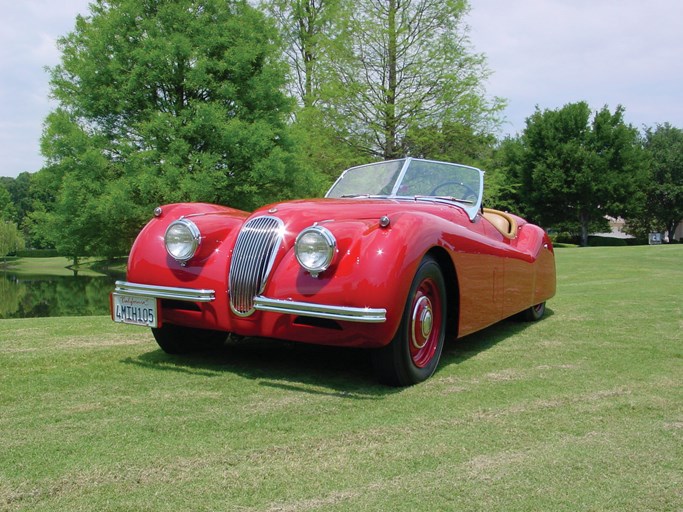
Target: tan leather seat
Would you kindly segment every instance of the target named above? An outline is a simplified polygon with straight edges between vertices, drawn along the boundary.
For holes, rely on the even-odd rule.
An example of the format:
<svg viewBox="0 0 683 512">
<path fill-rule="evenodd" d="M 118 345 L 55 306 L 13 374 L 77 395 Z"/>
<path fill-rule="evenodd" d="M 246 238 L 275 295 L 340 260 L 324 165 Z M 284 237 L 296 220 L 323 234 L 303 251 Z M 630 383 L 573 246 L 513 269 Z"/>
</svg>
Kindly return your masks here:
<svg viewBox="0 0 683 512">
<path fill-rule="evenodd" d="M 517 222 L 512 216 L 504 212 L 495 209 L 483 208 L 483 216 L 504 236 L 509 239 L 514 239 L 517 235 Z"/>
</svg>

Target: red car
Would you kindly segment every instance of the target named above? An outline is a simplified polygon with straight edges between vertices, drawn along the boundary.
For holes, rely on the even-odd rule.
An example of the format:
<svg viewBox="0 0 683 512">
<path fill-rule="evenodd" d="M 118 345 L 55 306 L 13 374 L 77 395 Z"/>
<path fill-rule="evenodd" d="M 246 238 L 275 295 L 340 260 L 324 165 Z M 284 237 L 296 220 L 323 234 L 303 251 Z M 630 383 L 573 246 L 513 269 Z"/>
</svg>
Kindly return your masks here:
<svg viewBox="0 0 683 512">
<path fill-rule="evenodd" d="M 126 282 L 118 281 L 110 303 L 113 321 L 150 327 L 161 349 L 173 355 L 222 345 L 228 335 L 268 337 L 301 342 L 372 349 L 373 364 L 381 381 L 393 385 L 410 385 L 427 379 L 437 367 L 446 337 L 462 337 L 516 314 L 535 321 L 543 315 L 546 301 L 555 294 L 555 267 L 552 243 L 543 230 L 510 213 L 482 208 L 483 172 L 476 168 L 448 163 L 407 158 L 350 168 L 343 173 L 324 198 L 284 202 L 263 207 L 251 213 L 211 204 L 197 203 L 170 204 L 156 208 L 153 219 L 141 231 L 130 252 Z"/>
</svg>

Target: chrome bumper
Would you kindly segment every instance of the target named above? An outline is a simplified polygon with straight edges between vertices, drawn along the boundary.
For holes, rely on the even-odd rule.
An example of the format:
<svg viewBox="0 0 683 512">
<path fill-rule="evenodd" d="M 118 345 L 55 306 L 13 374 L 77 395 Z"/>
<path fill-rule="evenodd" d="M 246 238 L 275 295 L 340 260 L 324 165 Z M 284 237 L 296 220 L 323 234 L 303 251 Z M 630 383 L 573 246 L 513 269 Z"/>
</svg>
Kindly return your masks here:
<svg viewBox="0 0 683 512">
<path fill-rule="evenodd" d="M 292 314 L 310 317 L 364 323 L 382 323 L 386 321 L 386 309 L 382 308 L 364 308 L 324 305 L 295 301 L 272 299 L 261 296 L 254 297 L 254 309 L 258 311 L 264 311 L 285 314 Z"/>
<path fill-rule="evenodd" d="M 386 321 L 386 308 L 364 308 L 315 304 L 306 302 L 272 299 L 257 295 L 254 299 L 254 309 L 258 311 L 273 312 L 283 314 L 290 314 L 325 319 L 363 323 L 382 323 Z M 215 300 L 215 291 L 207 289 L 197 289 L 170 287 L 142 284 L 120 281 L 115 282 L 115 293 L 132 296 L 149 297 L 194 302 L 210 302 Z"/>
<path fill-rule="evenodd" d="M 116 281 L 115 286 L 115 293 L 132 296 L 149 297 L 194 302 L 210 302 L 215 300 L 215 291 L 206 289 L 198 289 L 171 287 L 167 287 L 155 285 L 149 285 L 120 281 Z"/>
</svg>

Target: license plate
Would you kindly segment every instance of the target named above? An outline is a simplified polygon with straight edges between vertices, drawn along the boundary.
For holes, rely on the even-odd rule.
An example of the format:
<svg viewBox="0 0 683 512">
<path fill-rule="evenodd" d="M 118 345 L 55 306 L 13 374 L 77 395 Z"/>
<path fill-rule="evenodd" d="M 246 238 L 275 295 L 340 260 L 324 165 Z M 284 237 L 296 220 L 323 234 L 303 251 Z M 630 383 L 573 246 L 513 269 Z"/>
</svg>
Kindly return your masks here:
<svg viewBox="0 0 683 512">
<path fill-rule="evenodd" d="M 151 327 L 159 327 L 157 299 L 152 297 L 140 297 L 112 293 L 112 319 L 116 322 Z"/>
</svg>

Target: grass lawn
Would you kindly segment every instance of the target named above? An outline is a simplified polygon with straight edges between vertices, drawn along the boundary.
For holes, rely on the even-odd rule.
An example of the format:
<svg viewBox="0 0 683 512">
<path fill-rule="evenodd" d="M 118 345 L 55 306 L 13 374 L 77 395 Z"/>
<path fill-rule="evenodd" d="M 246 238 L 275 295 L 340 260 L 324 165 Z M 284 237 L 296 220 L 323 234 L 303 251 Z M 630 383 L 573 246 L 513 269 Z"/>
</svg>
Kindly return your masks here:
<svg viewBox="0 0 683 512">
<path fill-rule="evenodd" d="M 72 259 L 65 257 L 43 257 L 39 258 L 18 258 L 10 259 L 5 262 L 0 261 L 0 270 L 5 270 L 13 273 L 31 275 L 68 276 L 73 276 L 74 273 L 71 267 L 72 263 Z M 101 276 L 105 274 L 90 269 L 87 264 L 99 261 L 95 258 L 82 258 L 78 271 L 79 276 Z"/>
<path fill-rule="evenodd" d="M 254 340 L 232 344 L 219 354 L 177 358 L 160 352 L 146 329 L 116 325 L 106 317 L 0 320 L 0 510 L 137 511 L 223 510 L 230 511 L 492 511 L 683 511 L 683 246 L 567 249 L 557 250 L 558 292 L 544 321 L 528 325 L 508 321 L 447 345 L 439 371 L 426 383 L 406 389 L 389 389 L 376 384 L 365 352 Z"/>
</svg>

